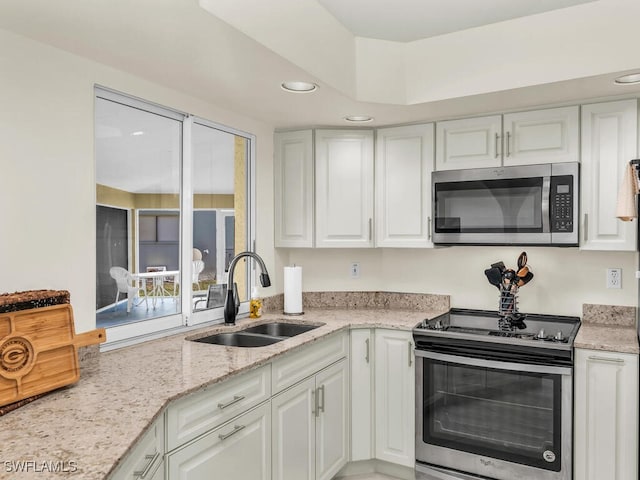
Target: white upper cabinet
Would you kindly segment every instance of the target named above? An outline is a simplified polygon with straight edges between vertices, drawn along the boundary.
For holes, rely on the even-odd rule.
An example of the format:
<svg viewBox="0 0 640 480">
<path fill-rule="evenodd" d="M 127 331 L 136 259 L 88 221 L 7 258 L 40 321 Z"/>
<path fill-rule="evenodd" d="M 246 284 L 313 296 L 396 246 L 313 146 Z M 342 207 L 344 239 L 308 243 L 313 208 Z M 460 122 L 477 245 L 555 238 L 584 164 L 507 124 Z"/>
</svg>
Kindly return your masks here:
<svg viewBox="0 0 640 480">
<path fill-rule="evenodd" d="M 579 160 L 579 106 L 566 107 L 508 114 L 503 116 L 503 166 L 546 163 L 574 162 Z"/>
<path fill-rule="evenodd" d="M 431 192 L 430 183 L 434 160 L 434 124 L 426 124 L 392 128 L 378 129 L 377 134 L 377 143 L 375 164 L 376 228 L 376 247 L 432 247 L 431 236 Z"/>
<path fill-rule="evenodd" d="M 313 183 L 313 137 L 311 129 L 302 131 L 276 133 L 274 137 L 274 152 L 275 222 L 275 247 L 313 247 L 313 200 L 314 196 Z"/>
<path fill-rule="evenodd" d="M 491 116 L 471 118 L 438 122 L 436 126 L 436 170 L 451 170 L 467 168 L 476 168 L 501 166 L 500 149 L 500 142 L 502 130 L 502 117 L 498 115 Z"/>
<path fill-rule="evenodd" d="M 374 170 L 373 147 L 373 130 L 316 130 L 315 135 L 316 210 L 316 247 L 373 247 L 373 180 Z"/>
<path fill-rule="evenodd" d="M 439 122 L 436 126 L 436 170 L 443 170 L 565 162 L 579 161 L 579 107 L 572 106 L 524 112 Z"/>
<path fill-rule="evenodd" d="M 629 161 L 637 157 L 637 100 L 627 100 L 586 105 L 582 106 L 582 150 L 581 173 L 581 205 L 582 221 L 580 247 L 586 250 L 605 250 L 634 251 L 636 247 L 636 222 L 623 222 L 616 218 L 616 211 L 618 191 Z"/>
</svg>

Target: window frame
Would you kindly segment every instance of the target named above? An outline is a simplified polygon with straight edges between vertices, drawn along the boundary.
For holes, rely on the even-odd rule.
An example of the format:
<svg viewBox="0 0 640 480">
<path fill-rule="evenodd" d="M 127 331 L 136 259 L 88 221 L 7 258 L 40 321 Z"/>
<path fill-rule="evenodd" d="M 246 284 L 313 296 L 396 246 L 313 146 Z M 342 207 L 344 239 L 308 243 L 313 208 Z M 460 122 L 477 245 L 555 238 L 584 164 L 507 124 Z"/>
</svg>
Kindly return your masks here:
<svg viewBox="0 0 640 480">
<path fill-rule="evenodd" d="M 107 328 L 107 341 L 100 346 L 101 352 L 189 330 L 193 328 L 224 323 L 223 308 L 195 311 L 193 307 L 191 278 L 192 274 L 193 211 L 193 185 L 192 128 L 195 123 L 246 139 L 247 151 L 245 155 L 246 229 L 244 233 L 246 249 L 255 251 L 256 211 L 255 171 L 256 161 L 256 138 L 254 134 L 231 127 L 119 92 L 99 85 L 94 85 L 94 105 L 98 98 L 118 103 L 182 122 L 182 138 L 180 188 L 180 278 L 181 292 L 180 296 L 181 308 L 177 314 L 128 323 Z M 249 313 L 249 287 L 255 283 L 255 264 L 251 269 L 247 261 L 247 285 L 246 300 L 240 304 L 239 316 Z M 138 247 L 131 244 L 132 240 L 128 239 L 130 250 Z M 97 191 L 94 197 L 94 204 L 98 206 Z M 137 212 L 128 211 L 128 215 L 135 213 L 137 222 Z M 94 153 L 94 169 L 97 160 Z M 93 120 L 95 125 L 95 114 Z"/>
</svg>

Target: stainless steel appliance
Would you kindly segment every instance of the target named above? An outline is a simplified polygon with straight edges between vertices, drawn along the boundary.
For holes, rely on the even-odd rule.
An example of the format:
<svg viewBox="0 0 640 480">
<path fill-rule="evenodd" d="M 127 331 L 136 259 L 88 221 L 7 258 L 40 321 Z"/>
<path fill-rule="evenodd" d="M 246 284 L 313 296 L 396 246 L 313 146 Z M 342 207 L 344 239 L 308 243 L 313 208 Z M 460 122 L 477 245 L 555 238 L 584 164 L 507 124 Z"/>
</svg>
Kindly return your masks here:
<svg viewBox="0 0 640 480">
<path fill-rule="evenodd" d="M 497 312 L 452 309 L 449 313 L 417 325 L 413 330 L 416 360 L 416 478 L 420 480 L 488 479 L 509 480 L 572 480 L 572 387 L 573 341 L 580 325 L 579 318 L 528 314 L 519 328 L 500 324 Z"/>
<path fill-rule="evenodd" d="M 564 163 L 443 171 L 432 172 L 433 218 L 433 240 L 435 244 L 552 245 L 577 246 L 579 239 L 578 233 L 579 163 Z"/>
</svg>

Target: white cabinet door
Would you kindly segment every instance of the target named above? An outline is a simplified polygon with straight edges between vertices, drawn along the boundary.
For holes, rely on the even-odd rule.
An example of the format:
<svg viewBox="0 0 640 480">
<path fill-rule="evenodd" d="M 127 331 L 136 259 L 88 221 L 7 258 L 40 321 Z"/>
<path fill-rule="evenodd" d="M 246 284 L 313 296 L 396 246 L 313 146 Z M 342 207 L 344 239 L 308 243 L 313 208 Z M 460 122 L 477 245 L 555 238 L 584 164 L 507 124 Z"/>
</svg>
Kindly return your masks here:
<svg viewBox="0 0 640 480">
<path fill-rule="evenodd" d="M 142 477 L 142 473 L 146 479 L 155 471 L 154 480 L 158 475 L 160 480 L 164 477 L 164 466 L 163 461 L 165 438 L 164 417 L 160 416 L 149 428 L 137 442 L 117 469 L 109 477 L 110 480 L 134 480 Z"/>
<path fill-rule="evenodd" d="M 315 156 L 316 190 L 316 247 L 373 247 L 373 131 L 347 130 L 316 130 L 315 135 L 316 158 Z"/>
<path fill-rule="evenodd" d="M 314 480 L 316 471 L 315 396 L 315 378 L 312 377 L 289 389 L 273 397 L 272 402 L 273 480 Z"/>
<path fill-rule="evenodd" d="M 167 478 L 185 480 L 209 480 L 214 477 L 229 480 L 269 480 L 271 476 L 271 412 L 269 404 L 265 404 L 244 414 L 225 425 L 176 450 L 167 456 Z"/>
<path fill-rule="evenodd" d="M 494 116 L 480 117 L 439 122 L 436 125 L 436 170 L 451 170 L 467 168 L 475 168 L 501 166 L 501 154 L 500 150 L 502 127 L 502 118 L 499 114 Z"/>
<path fill-rule="evenodd" d="M 274 171 L 275 219 L 275 247 L 313 247 L 313 199 L 314 195 L 313 182 L 313 138 L 311 130 L 276 133 L 274 137 Z"/>
<path fill-rule="evenodd" d="M 582 234 L 580 248 L 587 250 L 607 250 L 634 251 L 636 247 L 636 222 L 623 222 L 615 217 L 618 191 L 629 161 L 637 157 L 637 100 L 620 101 L 594 104 L 582 106 L 582 143 L 581 188 Z"/>
<path fill-rule="evenodd" d="M 574 162 L 579 160 L 579 106 L 565 107 L 507 114 L 503 118 L 503 166 L 564 162 Z"/>
<path fill-rule="evenodd" d="M 375 333 L 375 398 L 376 420 L 376 458 L 409 467 L 414 467 L 415 461 L 415 373 L 413 345 L 411 332 L 395 330 L 377 329 Z"/>
<path fill-rule="evenodd" d="M 349 444 L 349 378 L 348 363 L 345 359 L 321 371 L 316 377 L 317 412 L 316 425 L 316 480 L 329 480 L 348 462 Z"/>
<path fill-rule="evenodd" d="M 351 386 L 351 461 L 368 460 L 374 457 L 373 449 L 374 445 L 373 424 L 374 420 L 373 407 L 373 344 L 374 338 L 370 329 L 351 330 L 351 348 L 350 352 Z"/>
<path fill-rule="evenodd" d="M 432 247 L 431 236 L 431 193 L 430 182 L 434 159 L 434 124 L 427 124 L 381 129 L 377 130 L 377 143 L 375 165 L 376 191 L 376 247 Z"/>
<path fill-rule="evenodd" d="M 638 476 L 638 355 L 579 349 L 575 349 L 575 430 L 574 440 L 575 453 L 574 460 L 576 480 L 637 480 Z"/>
</svg>

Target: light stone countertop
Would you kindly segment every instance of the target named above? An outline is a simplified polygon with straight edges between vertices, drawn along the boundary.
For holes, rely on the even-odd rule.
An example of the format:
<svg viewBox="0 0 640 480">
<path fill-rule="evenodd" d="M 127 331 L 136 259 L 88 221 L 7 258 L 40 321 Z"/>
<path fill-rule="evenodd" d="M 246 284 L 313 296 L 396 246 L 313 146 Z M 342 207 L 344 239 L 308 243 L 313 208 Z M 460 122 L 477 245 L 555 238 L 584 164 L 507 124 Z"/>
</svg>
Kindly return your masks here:
<svg viewBox="0 0 640 480">
<path fill-rule="evenodd" d="M 640 354 L 640 349 L 638 339 L 638 332 L 636 328 L 636 307 L 584 304 L 582 323 L 574 342 L 574 348 L 580 348 L 598 350 L 620 353 Z"/>
<path fill-rule="evenodd" d="M 51 393 L 31 403 L 0 417 L 0 479 L 54 479 L 74 477 L 85 480 L 102 479 L 109 473 L 170 401 L 270 361 L 279 355 L 296 349 L 336 332 L 356 328 L 379 327 L 409 330 L 425 318 L 431 318 L 448 311 L 448 296 L 445 303 L 437 302 L 415 310 L 385 309 L 310 309 L 301 317 L 288 317 L 282 314 L 267 314 L 258 320 L 240 319 L 235 327 L 216 326 L 147 342 L 134 346 L 99 354 L 83 363 L 79 383 Z M 239 330 L 249 325 L 284 319 L 290 322 L 320 322 L 324 326 L 269 346 L 256 348 L 237 348 L 186 341 L 186 337 L 202 336 L 212 332 Z M 37 471 L 18 473 L 8 470 L 20 461 L 35 461 L 37 466 L 47 462 L 73 462 L 78 466 L 75 472 L 57 473 Z"/>
</svg>

